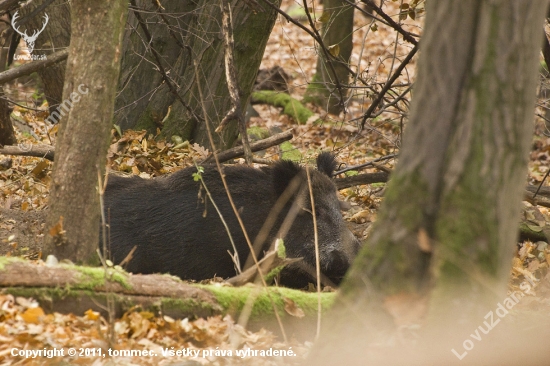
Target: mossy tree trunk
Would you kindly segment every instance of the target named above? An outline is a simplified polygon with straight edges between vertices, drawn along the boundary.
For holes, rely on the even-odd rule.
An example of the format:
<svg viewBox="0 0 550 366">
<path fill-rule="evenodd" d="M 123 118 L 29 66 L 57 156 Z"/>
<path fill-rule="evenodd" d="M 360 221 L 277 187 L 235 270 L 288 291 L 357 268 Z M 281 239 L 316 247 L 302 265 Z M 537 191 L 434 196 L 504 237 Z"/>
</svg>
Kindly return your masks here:
<svg viewBox="0 0 550 366">
<path fill-rule="evenodd" d="M 332 69 L 323 51 L 319 48 L 315 74 L 304 95 L 304 101 L 313 103 L 322 107 L 330 113 L 338 115 L 343 109 L 343 102 L 340 97 L 346 97 L 347 93 L 347 86 L 349 82 L 349 73 L 347 68 L 353 47 L 352 37 L 353 31 L 354 7 L 350 5 L 347 1 L 337 0 L 323 0 L 324 14 L 323 18 L 328 16 L 328 20 L 323 22 L 322 35 L 324 44 L 337 59 L 332 61 Z M 342 86 L 338 91 L 336 78 Z"/>
<path fill-rule="evenodd" d="M 209 121 L 215 129 L 231 107 L 231 102 L 225 77 L 223 37 L 221 33 L 221 1 L 202 0 L 195 2 L 168 2 L 165 12 L 181 16 L 161 17 L 153 8 L 149 14 L 141 13 L 153 38 L 151 45 L 162 55 L 163 67 L 173 82 L 173 89 L 168 86 L 158 70 L 151 70 L 151 63 L 157 63 L 150 50 L 143 45 L 144 35 L 135 16 L 131 13 L 125 37 L 127 47 L 124 54 L 120 86 L 121 92 L 117 98 L 115 121 L 123 128 L 145 128 L 152 132 L 161 128 L 163 136 L 169 138 L 173 135 L 178 135 L 210 148 L 195 77 L 194 62 L 199 63 L 198 71 Z M 275 11 L 259 2 L 262 9 L 255 11 L 244 1 L 231 1 L 235 46 L 234 57 L 243 110 L 248 102 L 265 47 L 277 15 Z M 238 134 L 236 123 L 232 122 L 223 132 L 213 137 L 218 149 L 226 149 L 232 145 Z M 149 9 L 155 5 L 149 1 L 136 1 L 138 8 Z M 280 0 L 271 0 L 275 5 L 280 6 Z M 166 21 L 170 24 L 172 34 L 166 26 Z M 143 63 L 143 56 L 151 61 Z"/>
<path fill-rule="evenodd" d="M 86 2 L 76 1 L 72 3 L 72 36 L 67 66 L 63 96 L 63 114 L 57 140 L 54 169 L 50 188 L 49 209 L 46 225 L 51 235 L 46 235 L 45 250 L 46 254 L 52 253 L 60 259 L 69 259 L 75 262 L 86 263 L 97 262 L 98 233 L 100 213 L 98 195 L 98 175 L 103 173 L 111 128 L 114 102 L 120 65 L 120 51 L 123 31 L 127 13 L 127 0 Z"/>
<path fill-rule="evenodd" d="M 513 250 L 516 243 L 522 191 L 525 182 L 528 153 L 533 129 L 533 116 L 541 32 L 547 1 L 489 0 L 446 1 L 427 1 L 427 17 L 410 120 L 398 164 L 387 189 L 385 200 L 372 233 L 349 273 L 317 347 L 312 352 L 312 365 L 330 365 L 342 362 L 343 355 L 351 360 L 377 358 L 373 344 L 385 344 L 401 320 L 390 304 L 396 303 L 403 309 L 418 309 L 428 305 L 425 342 L 441 342 L 421 356 L 422 364 L 446 364 L 457 359 L 450 350 L 454 346 L 460 346 L 471 330 L 482 324 L 485 315 L 505 298 Z M 397 354 L 378 349 L 388 361 Z"/>
</svg>

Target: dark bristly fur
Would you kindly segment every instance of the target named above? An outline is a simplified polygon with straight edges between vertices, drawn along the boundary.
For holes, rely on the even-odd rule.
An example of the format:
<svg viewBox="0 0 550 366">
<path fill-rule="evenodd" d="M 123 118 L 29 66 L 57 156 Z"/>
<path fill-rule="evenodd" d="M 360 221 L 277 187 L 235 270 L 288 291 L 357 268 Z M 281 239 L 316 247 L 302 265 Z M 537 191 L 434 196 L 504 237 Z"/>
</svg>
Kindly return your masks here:
<svg viewBox="0 0 550 366">
<path fill-rule="evenodd" d="M 193 180 L 194 166 L 166 176 L 153 179 L 129 178 L 110 176 L 105 194 L 105 207 L 110 227 L 109 247 L 111 256 L 115 263 L 122 261 L 133 247 L 138 246 L 126 269 L 135 273 L 170 273 L 183 279 L 201 280 L 218 276 L 226 278 L 236 274 L 233 262 L 228 252 L 233 252 L 227 233 L 216 211 L 198 182 Z M 315 198 L 322 272 L 336 284 L 340 282 L 358 249 L 359 243 L 345 225 L 340 212 L 335 186 L 329 177 L 337 163 L 331 154 L 320 154 L 317 160 L 318 171 L 311 170 L 311 179 Z M 303 175 L 305 185 L 305 169 L 289 161 L 281 161 L 273 166 L 260 169 L 243 166 L 225 166 L 224 173 L 231 193 L 251 240 L 255 238 L 277 198 L 297 174 Z M 315 267 L 314 233 L 308 194 L 302 190 L 304 196 L 304 208 L 296 218 L 284 241 L 288 257 L 304 257 L 302 267 Z M 229 202 L 218 172 L 213 166 L 206 166 L 203 175 L 203 179 L 229 227 L 239 255 L 240 263 L 245 263 L 249 249 Z M 315 283 L 315 279 L 298 267 L 284 269 L 280 276 L 282 284 L 291 287 L 304 287 L 309 282 Z M 263 249 L 269 247 L 292 202 L 289 202 L 277 220 Z"/>
</svg>

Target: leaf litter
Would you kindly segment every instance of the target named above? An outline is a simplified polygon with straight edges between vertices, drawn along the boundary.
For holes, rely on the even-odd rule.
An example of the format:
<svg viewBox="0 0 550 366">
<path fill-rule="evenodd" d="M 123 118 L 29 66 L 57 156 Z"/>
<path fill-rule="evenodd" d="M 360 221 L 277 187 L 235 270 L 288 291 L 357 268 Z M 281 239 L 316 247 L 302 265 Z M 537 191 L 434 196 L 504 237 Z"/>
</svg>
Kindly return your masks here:
<svg viewBox="0 0 550 366">
<path fill-rule="evenodd" d="M 130 350 L 153 350 L 161 355 L 163 350 L 222 350 L 279 348 L 287 350 L 291 347 L 297 356 L 293 358 L 230 358 L 212 355 L 197 358 L 178 356 L 168 358 L 124 356 L 115 358 L 117 364 L 138 365 L 163 365 L 182 360 L 192 360 L 196 364 L 250 364 L 257 365 L 294 364 L 303 361 L 312 344 L 294 341 L 284 344 L 273 334 L 263 329 L 254 333 L 241 327 L 228 316 L 191 320 L 155 315 L 135 307 L 111 324 L 98 313 L 89 310 L 84 314 L 46 314 L 36 301 L 3 293 L 0 297 L 0 365 L 12 365 L 11 349 L 76 348 Z M 397 152 L 399 148 L 404 114 L 409 108 L 405 102 L 399 109 L 384 113 L 368 123 L 361 133 L 357 121 L 371 104 L 373 93 L 366 89 L 357 88 L 353 90 L 346 113 L 339 116 L 329 115 L 319 107 L 307 105 L 315 114 L 305 125 L 296 125 L 292 119 L 270 105 L 255 105 L 260 116 L 251 118 L 250 125 L 279 130 L 293 128 L 295 136 L 290 145 L 306 161 L 311 161 L 320 150 L 332 150 L 338 152 L 338 159 L 348 165 L 355 165 Z M 174 138 L 170 141 L 159 140 L 144 131 L 127 131 L 121 136 L 113 129 L 111 145 L 108 152 L 109 168 L 114 172 L 137 175 L 146 178 L 172 173 L 204 158 L 208 151 L 204 147 Z M 51 162 L 40 158 L 17 156 L 0 159 L 0 206 L 2 210 L 16 209 L 37 216 L 27 224 L 39 243 L 44 229 L 38 221 L 39 215 L 47 205 L 48 189 L 51 179 Z M 280 66 L 290 75 L 290 95 L 300 101 L 314 72 L 318 50 L 309 36 L 280 17 L 270 37 L 261 68 Z M 410 50 L 410 45 L 400 42 L 396 44 L 395 33 L 384 25 L 370 26 L 370 19 L 355 12 L 354 51 L 351 58 L 352 67 L 363 78 L 379 88 L 387 79 L 395 67 L 392 62 L 394 52 L 402 59 Z M 518 242 L 509 283 L 509 292 L 517 291 L 522 281 L 528 279 L 539 284 L 520 304 L 530 310 L 550 307 L 550 249 L 547 242 Z M 352 203 L 352 209 L 345 215 L 356 227 L 351 230 L 364 239 L 367 235 L 382 199 L 377 185 L 354 187 L 340 191 L 343 199 Z M 36 112 L 15 106 L 13 114 L 26 127 L 16 124 L 18 143 L 54 143 L 57 126 L 51 127 L 45 123 L 47 106 L 44 102 Z M 13 234 L 24 220 L 5 217 L 5 211 L 0 211 L 0 237 L 3 254 L 25 256 L 31 259 L 41 258 L 39 247 L 34 241 L 23 242 L 21 236 Z M 529 180 L 531 184 L 540 183 L 548 168 L 550 140 L 545 133 L 548 129 L 541 119 L 537 119 L 535 136 L 529 164 Z M 92 356 L 83 358 L 33 359 L 17 358 L 18 364 L 48 364 L 62 360 L 75 364 L 112 365 L 112 359 Z M 399 79 L 403 90 L 414 80 L 415 58 Z M 421 34 L 422 20 L 411 17 L 402 22 L 404 29 Z M 387 2 L 384 9 L 396 20 L 400 12 L 397 2 Z M 281 159 L 282 151 L 278 146 L 268 149 L 264 157 L 273 160 Z M 285 301 L 286 311 L 300 318 L 302 311 L 291 302 Z M 23 95 L 36 93 L 33 89 L 17 83 L 13 88 Z M 284 0 L 281 8 L 286 10 L 302 4 Z M 385 168 L 394 169 L 395 160 L 384 162 Z M 547 209 L 541 208 L 547 224 L 550 216 Z M 396 308 L 403 301 L 394 299 Z M 376 167 L 363 172 L 376 172 Z"/>
</svg>

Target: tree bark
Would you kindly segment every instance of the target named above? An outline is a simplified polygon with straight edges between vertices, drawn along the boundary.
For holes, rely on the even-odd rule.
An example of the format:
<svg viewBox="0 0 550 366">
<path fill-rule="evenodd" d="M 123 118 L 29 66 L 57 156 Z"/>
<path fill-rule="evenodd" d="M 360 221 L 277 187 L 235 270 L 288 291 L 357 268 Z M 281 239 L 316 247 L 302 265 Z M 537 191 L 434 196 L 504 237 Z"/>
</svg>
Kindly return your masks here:
<svg viewBox="0 0 550 366">
<path fill-rule="evenodd" d="M 163 12 L 174 16 L 161 15 L 155 3 L 147 0 L 136 0 L 135 5 L 130 8 L 124 36 L 119 85 L 115 105 L 115 121 L 123 130 L 130 129 L 147 129 L 154 133 L 156 129 L 162 127 L 162 122 L 176 98 L 166 82 L 163 82 L 163 75 L 158 68 L 153 66 L 158 64 L 152 53 L 153 48 L 162 55 L 162 66 L 165 73 L 169 73 L 171 82 L 175 85 L 179 93 L 184 96 L 189 86 L 181 78 L 181 74 L 192 65 L 191 55 L 187 46 L 187 39 L 193 32 L 190 27 L 194 20 L 197 6 L 194 2 L 186 1 L 172 1 L 163 3 Z M 152 36 L 150 40 L 146 37 L 137 16 L 146 24 L 148 31 Z"/>
<path fill-rule="evenodd" d="M 196 19 L 196 24 L 199 24 L 207 36 L 202 35 L 194 36 L 190 43 L 192 50 L 192 60 L 199 60 L 199 75 L 205 100 L 201 101 L 196 84 L 193 84 L 184 98 L 190 109 L 184 108 L 181 103 L 175 103 L 171 114 L 164 126 L 163 135 L 169 136 L 180 131 L 183 124 L 193 126 L 191 138 L 201 145 L 213 149 L 210 145 L 202 109 L 203 102 L 208 115 L 207 119 L 212 125 L 212 130 L 216 129 L 222 119 L 232 107 L 225 75 L 224 62 L 224 46 L 223 37 L 219 34 L 221 30 L 221 9 L 219 3 L 203 0 L 198 4 L 203 10 Z M 240 88 L 241 104 L 241 110 L 245 110 L 250 97 L 258 69 L 270 34 L 277 16 L 276 12 L 264 5 L 262 11 L 254 12 L 246 2 L 233 0 L 231 4 L 233 24 L 233 33 L 235 46 L 234 53 L 237 81 Z M 215 148 L 224 150 L 232 146 L 238 135 L 238 127 L 235 121 L 228 124 L 226 128 L 213 136 Z M 195 80 L 194 69 L 190 66 L 181 77 L 188 82 Z M 280 0 L 271 0 L 276 6 L 280 6 Z"/>
<path fill-rule="evenodd" d="M 127 2 L 122 0 L 108 2 L 104 1 L 89 2 L 79 1 L 72 3 L 72 39 L 65 78 L 64 97 L 61 125 L 58 133 L 54 168 L 50 190 L 50 209 L 46 224 L 50 231 L 50 235 L 46 235 L 45 252 L 54 254 L 60 259 L 66 258 L 78 263 L 97 263 L 98 232 L 100 212 L 98 196 L 98 175 L 103 173 L 112 122 L 114 100 L 119 72 L 122 35 L 126 20 Z"/>
<path fill-rule="evenodd" d="M 136 1 L 136 7 L 140 9 L 139 15 L 151 35 L 150 43 L 143 41 L 148 39 L 135 12 L 131 8 L 126 35 L 119 90 L 116 103 L 115 122 L 125 129 L 146 129 L 154 133 L 159 128 L 166 139 L 175 134 L 210 148 L 202 114 L 202 106 L 195 83 L 194 60 L 199 61 L 199 77 L 202 82 L 208 119 L 215 129 L 223 117 L 232 106 L 225 76 L 223 38 L 221 34 L 221 3 L 204 0 L 196 2 L 167 2 L 165 10 L 158 11 L 150 1 Z M 253 11 L 246 2 L 233 0 L 231 4 L 234 29 L 235 48 L 234 53 L 237 77 L 243 111 L 248 101 L 267 41 L 276 18 L 276 12 L 265 6 L 259 11 Z M 234 122 L 214 137 L 217 148 L 223 150 L 231 147 L 237 136 L 237 126 Z M 158 64 L 153 49 L 162 57 L 162 69 L 150 66 Z M 278 7 L 281 0 L 272 0 Z M 168 17 L 162 13 L 180 15 Z"/>
<path fill-rule="evenodd" d="M 484 316 L 506 297 L 506 288 L 516 236 L 533 124 L 533 117 L 541 26 L 546 12 L 547 1 L 508 0 L 454 1 L 427 1 L 427 16 L 411 115 L 399 161 L 388 185 L 383 205 L 372 233 L 356 260 L 342 287 L 332 315 L 317 346 L 312 353 L 311 364 L 330 365 L 343 362 L 342 354 L 352 360 L 384 360 L 384 364 L 402 364 L 412 354 L 405 352 L 388 352 L 390 338 L 395 335 L 395 324 L 403 324 L 406 311 L 396 311 L 395 307 L 417 313 L 408 323 L 418 324 L 429 304 L 423 340 L 425 348 L 411 350 L 419 364 L 447 364 L 458 361 L 451 349 L 460 345 L 479 324 L 483 324 Z M 480 353 L 468 357 L 468 365 L 479 361 Z M 494 355 L 495 359 L 509 361 L 500 353 Z M 475 346 L 481 348 L 491 343 L 485 341 Z"/>
<path fill-rule="evenodd" d="M 323 23 L 322 33 L 324 45 L 332 50 L 340 49 L 335 55 L 338 61 L 332 61 L 332 65 L 336 74 L 335 76 L 324 53 L 320 48 L 318 54 L 316 72 L 304 95 L 304 101 L 316 104 L 324 108 L 330 113 L 338 115 L 343 109 L 340 92 L 345 99 L 347 92 L 346 88 L 349 82 L 349 74 L 347 66 L 350 58 L 353 46 L 352 38 L 354 9 L 347 1 L 337 0 L 323 0 L 324 13 L 330 14 L 330 19 Z M 334 78 L 337 78 L 342 87 L 340 91 L 336 88 L 337 84 Z"/>
<path fill-rule="evenodd" d="M 44 20 L 44 15 L 47 14 L 49 18 L 48 22 L 43 31 L 36 39 L 33 55 L 41 55 L 45 54 L 46 56 L 69 47 L 71 35 L 71 9 L 68 1 L 62 0 L 55 0 L 48 5 L 44 10 L 38 12 L 30 18 L 25 24 L 21 26 L 21 30 L 28 29 L 27 33 L 32 34 L 34 30 L 41 30 Z M 65 70 L 65 61 L 40 70 L 38 73 L 42 80 L 44 85 L 44 93 L 48 103 L 50 112 L 54 112 L 62 100 Z M 26 7 L 21 10 L 22 19 L 38 8 L 45 4 L 48 0 L 38 0 L 30 2 L 30 6 Z"/>
<path fill-rule="evenodd" d="M 13 126 L 10 117 L 11 112 L 9 107 L 8 102 L 5 98 L 5 94 L 2 85 L 0 85 L 0 145 L 9 145 L 17 143 L 15 136 Z M 7 40 L 12 36 L 14 30 L 10 30 L 8 25 L 4 23 L 0 23 L 0 44 L 4 45 L 8 44 Z M 8 53 L 9 47 L 0 47 L 0 74 L 4 71 L 7 66 Z"/>
</svg>

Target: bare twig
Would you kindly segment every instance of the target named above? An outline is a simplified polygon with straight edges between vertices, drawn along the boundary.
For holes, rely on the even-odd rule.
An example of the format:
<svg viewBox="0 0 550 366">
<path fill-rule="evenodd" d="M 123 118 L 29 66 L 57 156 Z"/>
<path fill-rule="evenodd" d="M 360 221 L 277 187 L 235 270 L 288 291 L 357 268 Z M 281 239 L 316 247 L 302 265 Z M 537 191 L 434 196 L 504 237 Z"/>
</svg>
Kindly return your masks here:
<svg viewBox="0 0 550 366">
<path fill-rule="evenodd" d="M 353 170 L 359 170 L 366 167 L 371 166 L 375 163 L 382 161 L 388 160 L 397 157 L 397 154 L 391 154 L 373 160 L 365 163 L 353 166 L 350 166 L 340 170 L 333 173 L 333 177 L 334 176 Z"/>
<path fill-rule="evenodd" d="M 317 217 L 315 208 L 315 204 L 313 192 L 310 175 L 309 167 L 306 167 L 306 171 L 308 187 L 310 199 L 312 217 L 313 221 L 314 231 L 315 262 L 316 266 L 317 291 L 318 299 L 318 303 L 316 339 L 318 339 L 320 335 L 321 327 L 321 277 L 320 260 L 320 256 L 318 238 L 317 221 Z"/>
<path fill-rule="evenodd" d="M 41 157 L 51 161 L 54 161 L 55 148 L 54 146 L 45 144 L 21 144 L 19 145 L 8 145 L 0 146 L 0 154 L 7 155 L 32 156 L 37 157 Z M 260 151 L 288 140 L 292 139 L 292 129 L 284 132 L 274 135 L 266 139 L 255 142 L 251 144 L 251 151 Z M 238 146 L 218 154 L 218 159 L 220 163 L 243 155 L 243 151 L 242 146 Z M 211 159 L 212 155 L 211 156 L 201 163 L 207 162 Z"/>
<path fill-rule="evenodd" d="M 269 252 L 258 262 L 260 266 L 263 275 L 270 273 L 269 272 L 273 269 L 295 263 L 300 262 L 303 258 L 280 258 L 277 253 L 276 249 Z M 256 277 L 258 273 L 258 269 L 256 266 L 252 266 L 238 275 L 228 279 L 224 281 L 234 286 L 241 286 L 245 284 L 253 281 Z"/>
<path fill-rule="evenodd" d="M 365 113 L 362 120 L 361 125 L 361 129 L 363 129 L 367 119 L 371 116 L 372 112 L 376 109 L 383 99 L 388 90 L 392 87 L 392 85 L 397 79 L 406 66 L 418 50 L 418 45 L 415 45 L 413 48 L 401 63 L 392 76 L 386 83 L 382 89 L 378 94 L 377 98 L 374 100 Z"/>
<path fill-rule="evenodd" d="M 243 116 L 235 67 L 233 54 L 234 46 L 232 18 L 230 5 L 228 0 L 222 0 L 222 26 L 224 37 L 225 54 L 224 58 L 225 62 L 226 80 L 230 96 L 233 106 L 222 120 L 216 130 L 216 132 L 221 132 L 224 127 L 232 120 L 237 120 L 244 150 L 244 157 L 247 165 L 252 165 L 252 154 L 246 129 L 246 123 Z"/>
<path fill-rule="evenodd" d="M 201 184 L 205 190 L 207 195 L 218 215 L 226 231 L 234 251 L 233 255 L 231 257 L 233 261 L 236 268 L 238 274 L 242 274 L 241 266 L 237 249 L 234 241 L 226 221 L 223 216 L 219 208 L 211 194 L 202 177 L 199 170 L 199 166 L 195 163 L 195 166 L 199 172 L 199 179 Z"/>
<path fill-rule="evenodd" d="M 412 86 L 411 84 L 411 86 L 407 87 L 402 93 L 390 102 L 386 104 L 383 105 L 379 111 L 373 114 L 374 118 L 378 116 L 383 113 L 386 109 L 392 106 L 394 106 L 398 109 L 399 109 L 397 105 L 398 102 L 404 99 L 405 95 L 411 90 Z"/>
<path fill-rule="evenodd" d="M 387 22 L 389 26 L 390 26 L 402 35 L 404 40 L 416 46 L 418 43 L 416 39 L 411 35 L 411 33 L 406 31 L 379 7 L 371 0 L 363 0 L 361 1 L 367 4 L 382 18 Z"/>
</svg>

